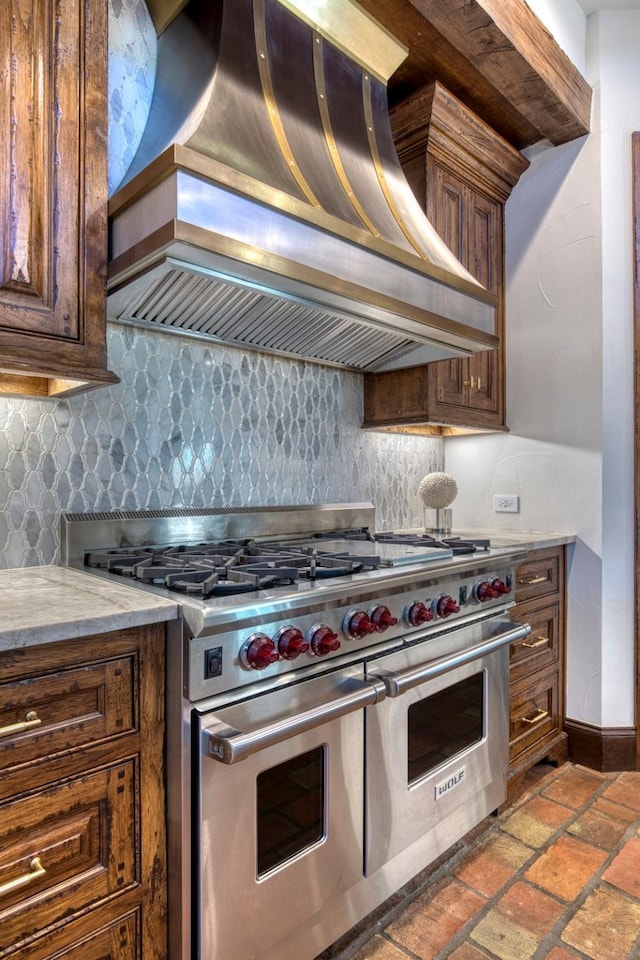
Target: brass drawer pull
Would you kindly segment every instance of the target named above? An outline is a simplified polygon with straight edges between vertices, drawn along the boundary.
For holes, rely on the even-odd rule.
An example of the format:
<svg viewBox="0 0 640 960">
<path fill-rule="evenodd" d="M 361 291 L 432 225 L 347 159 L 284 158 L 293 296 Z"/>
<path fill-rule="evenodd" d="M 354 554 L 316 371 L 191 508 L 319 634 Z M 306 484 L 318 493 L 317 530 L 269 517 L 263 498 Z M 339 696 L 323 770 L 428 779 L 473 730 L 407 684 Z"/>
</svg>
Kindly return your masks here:
<svg viewBox="0 0 640 960">
<path fill-rule="evenodd" d="M 538 709 L 536 713 L 533 717 L 522 717 L 521 722 L 529 725 L 533 725 L 538 723 L 545 718 L 549 716 L 549 712 L 546 710 Z"/>
<path fill-rule="evenodd" d="M 36 711 L 29 711 L 24 721 L 19 722 L 0 728 L 0 737 L 6 737 L 11 736 L 40 725 L 42 721 L 38 716 Z"/>
<path fill-rule="evenodd" d="M 518 580 L 518 584 L 523 585 L 535 585 L 547 581 L 548 577 L 544 575 L 527 578 L 523 578 Z"/>
<path fill-rule="evenodd" d="M 477 383 L 473 376 L 468 380 L 463 380 L 463 387 L 468 387 L 470 386 L 472 390 L 476 389 L 479 391 L 481 388 L 481 379 L 479 376 L 477 379 Z"/>
<path fill-rule="evenodd" d="M 539 636 L 534 642 L 522 641 L 522 646 L 531 649 L 550 643 L 550 641 L 548 637 Z"/>
<path fill-rule="evenodd" d="M 0 886 L 0 896 L 13 891 L 29 884 L 46 873 L 46 869 L 43 867 L 39 856 L 35 856 L 29 863 L 29 873 L 23 875 Z"/>
</svg>

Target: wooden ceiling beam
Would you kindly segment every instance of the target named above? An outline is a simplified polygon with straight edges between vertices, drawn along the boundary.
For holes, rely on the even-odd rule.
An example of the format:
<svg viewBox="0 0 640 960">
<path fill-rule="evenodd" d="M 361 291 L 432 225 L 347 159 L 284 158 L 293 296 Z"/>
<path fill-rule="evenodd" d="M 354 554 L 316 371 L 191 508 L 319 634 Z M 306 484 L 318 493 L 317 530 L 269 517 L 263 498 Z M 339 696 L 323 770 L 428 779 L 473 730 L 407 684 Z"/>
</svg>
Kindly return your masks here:
<svg viewBox="0 0 640 960">
<path fill-rule="evenodd" d="M 524 0 L 360 0 L 361 4 L 409 48 L 409 56 L 389 82 L 391 104 L 400 101 L 432 80 L 440 81 L 519 150 L 545 138 L 555 145 L 570 141 L 589 132 L 592 89 Z"/>
</svg>

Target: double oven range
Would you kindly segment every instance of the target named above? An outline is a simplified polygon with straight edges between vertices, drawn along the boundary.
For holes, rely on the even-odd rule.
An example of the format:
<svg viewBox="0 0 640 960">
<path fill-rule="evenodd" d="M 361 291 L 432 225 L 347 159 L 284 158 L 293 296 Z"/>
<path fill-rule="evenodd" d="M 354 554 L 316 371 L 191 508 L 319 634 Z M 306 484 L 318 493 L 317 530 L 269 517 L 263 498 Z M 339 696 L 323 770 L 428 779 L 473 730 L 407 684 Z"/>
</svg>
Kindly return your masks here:
<svg viewBox="0 0 640 960">
<path fill-rule="evenodd" d="M 505 801 L 508 756 L 508 647 L 526 638 L 531 628 L 510 621 L 515 568 L 524 552 L 492 549 L 487 541 L 435 543 L 428 538 L 375 535 L 375 510 L 369 503 L 340 505 L 65 515 L 62 520 L 63 562 L 179 600 L 182 617 L 169 628 L 167 685 L 170 920 L 170 960 L 311 960 Z"/>
</svg>

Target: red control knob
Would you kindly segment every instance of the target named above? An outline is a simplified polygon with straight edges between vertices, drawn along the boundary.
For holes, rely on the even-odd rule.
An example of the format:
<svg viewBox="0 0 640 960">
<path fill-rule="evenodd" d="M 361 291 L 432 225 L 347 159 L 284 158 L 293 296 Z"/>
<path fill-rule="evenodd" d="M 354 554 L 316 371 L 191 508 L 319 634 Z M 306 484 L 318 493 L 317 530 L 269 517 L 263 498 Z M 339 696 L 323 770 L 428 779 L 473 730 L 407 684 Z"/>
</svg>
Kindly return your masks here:
<svg viewBox="0 0 640 960">
<path fill-rule="evenodd" d="M 279 654 L 275 645 L 271 639 L 264 634 L 257 633 L 251 635 L 244 645 L 240 652 L 240 658 L 244 665 L 252 669 L 259 670 L 264 669 L 279 659 Z"/>
<path fill-rule="evenodd" d="M 490 582 L 485 580 L 480 582 L 475 586 L 474 591 L 477 600 L 481 602 L 485 602 L 489 600 L 497 598 L 500 594 L 499 593 Z"/>
<path fill-rule="evenodd" d="M 406 623 L 411 626 L 418 626 L 433 619 L 433 611 L 425 604 L 421 602 L 412 602 L 406 609 L 404 615 Z"/>
<path fill-rule="evenodd" d="M 497 593 L 497 595 L 502 595 L 507 594 L 511 592 L 511 587 L 507 584 L 500 578 L 495 578 L 491 584 L 493 588 Z"/>
<path fill-rule="evenodd" d="M 341 645 L 337 635 L 328 625 L 316 625 L 309 630 L 308 637 L 311 649 L 314 654 L 318 656 L 324 656 L 339 649 Z"/>
<path fill-rule="evenodd" d="M 348 613 L 345 617 L 343 623 L 343 628 L 346 635 L 352 638 L 361 638 L 378 631 L 378 627 L 371 620 L 367 612 L 360 610 L 355 610 Z"/>
<path fill-rule="evenodd" d="M 442 595 L 435 599 L 433 603 L 434 612 L 438 618 L 445 618 L 451 615 L 451 614 L 459 612 L 460 607 L 450 595 Z"/>
<path fill-rule="evenodd" d="M 306 641 L 302 632 L 299 628 L 292 626 L 285 626 L 278 631 L 274 639 L 281 657 L 287 660 L 294 660 L 302 654 L 308 652 L 310 644 Z"/>
<path fill-rule="evenodd" d="M 383 632 L 390 627 L 394 626 L 398 623 L 398 619 L 392 616 L 388 607 L 383 605 L 376 605 L 369 610 L 369 618 L 379 632 Z"/>
</svg>

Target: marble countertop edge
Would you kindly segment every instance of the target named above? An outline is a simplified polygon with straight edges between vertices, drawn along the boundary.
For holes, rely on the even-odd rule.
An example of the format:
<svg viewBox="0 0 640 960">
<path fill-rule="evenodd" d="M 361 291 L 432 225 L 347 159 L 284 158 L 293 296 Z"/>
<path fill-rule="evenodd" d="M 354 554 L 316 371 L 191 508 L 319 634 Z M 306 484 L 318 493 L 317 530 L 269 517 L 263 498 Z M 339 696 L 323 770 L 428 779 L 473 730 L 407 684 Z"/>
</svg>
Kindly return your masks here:
<svg viewBox="0 0 640 960">
<path fill-rule="evenodd" d="M 117 584 L 80 571 L 58 566 L 38 566 L 0 570 L 0 603 L 3 613 L 0 629 L 0 651 L 88 636 L 176 619 L 181 611 L 178 604 L 126 585 Z"/>
</svg>

